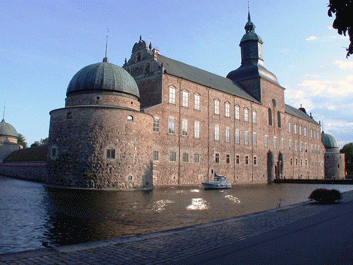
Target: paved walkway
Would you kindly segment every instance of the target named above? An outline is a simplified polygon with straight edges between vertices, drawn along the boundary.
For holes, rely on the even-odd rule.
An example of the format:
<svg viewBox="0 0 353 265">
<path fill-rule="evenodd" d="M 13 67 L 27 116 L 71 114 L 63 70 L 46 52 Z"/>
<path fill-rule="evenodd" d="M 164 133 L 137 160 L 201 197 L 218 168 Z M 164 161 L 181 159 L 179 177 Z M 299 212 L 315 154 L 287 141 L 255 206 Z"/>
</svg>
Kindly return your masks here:
<svg viewBox="0 0 353 265">
<path fill-rule="evenodd" d="M 54 248 L 43 249 L 0 255 L 0 264 L 142 264 L 230 264 L 234 263 L 241 264 L 337 264 L 336 260 L 343 264 L 353 264 L 353 226 L 351 222 L 353 218 L 353 192 L 344 193 L 342 203 L 331 205 L 321 205 L 314 203 L 305 203 L 250 215 L 216 222 L 162 232 L 133 237 L 115 239 Z"/>
</svg>

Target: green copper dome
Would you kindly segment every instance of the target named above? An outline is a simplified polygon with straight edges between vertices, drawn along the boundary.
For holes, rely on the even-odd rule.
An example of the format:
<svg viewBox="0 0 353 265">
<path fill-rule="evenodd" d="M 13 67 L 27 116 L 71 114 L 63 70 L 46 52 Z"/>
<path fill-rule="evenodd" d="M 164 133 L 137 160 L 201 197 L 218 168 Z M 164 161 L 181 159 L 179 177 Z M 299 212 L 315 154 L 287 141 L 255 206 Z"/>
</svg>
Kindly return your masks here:
<svg viewBox="0 0 353 265">
<path fill-rule="evenodd" d="M 6 136 L 17 137 L 18 135 L 16 129 L 10 124 L 5 122 L 4 118 L 0 123 L 0 136 Z"/>
<path fill-rule="evenodd" d="M 332 135 L 326 134 L 323 132 L 322 133 L 322 142 L 326 149 L 329 148 L 339 148 L 339 145 L 335 139 Z"/>
<path fill-rule="evenodd" d="M 133 77 L 124 69 L 114 64 L 109 63 L 107 58 L 105 57 L 101 63 L 92 64 L 85 67 L 78 71 L 71 80 L 68 86 L 66 95 L 69 96 L 73 94 L 82 93 L 116 92 L 128 94 L 139 98 L 139 90 L 137 85 Z"/>
</svg>

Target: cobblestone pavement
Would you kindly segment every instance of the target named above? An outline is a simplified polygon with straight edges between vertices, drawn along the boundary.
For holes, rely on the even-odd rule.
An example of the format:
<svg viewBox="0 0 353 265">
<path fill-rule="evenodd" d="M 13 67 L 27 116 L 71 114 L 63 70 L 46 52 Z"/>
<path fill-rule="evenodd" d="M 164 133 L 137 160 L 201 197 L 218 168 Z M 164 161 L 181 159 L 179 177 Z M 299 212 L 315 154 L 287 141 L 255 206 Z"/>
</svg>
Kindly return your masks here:
<svg viewBox="0 0 353 265">
<path fill-rule="evenodd" d="M 192 256 L 258 235 L 307 217 L 312 216 L 329 209 L 335 205 L 322 205 L 314 203 L 303 203 L 255 214 L 189 227 L 162 232 L 133 237 L 115 239 L 47 249 L 42 249 L 17 253 L 0 255 L 0 265 L 5 264 L 39 264 L 43 265 L 50 264 L 164 264 Z M 348 192 L 343 194 L 343 202 L 353 201 L 353 192 Z"/>
</svg>

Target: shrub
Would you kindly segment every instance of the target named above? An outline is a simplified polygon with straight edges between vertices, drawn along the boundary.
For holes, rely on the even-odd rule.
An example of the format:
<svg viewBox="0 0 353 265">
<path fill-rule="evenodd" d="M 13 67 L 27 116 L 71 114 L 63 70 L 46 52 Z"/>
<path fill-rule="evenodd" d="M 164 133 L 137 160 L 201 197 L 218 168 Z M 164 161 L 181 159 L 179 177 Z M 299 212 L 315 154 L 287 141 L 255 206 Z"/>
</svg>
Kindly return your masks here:
<svg viewBox="0 0 353 265">
<path fill-rule="evenodd" d="M 310 193 L 309 199 L 311 199 L 324 204 L 328 204 L 333 203 L 338 200 L 341 200 L 342 198 L 341 193 L 337 190 L 334 189 L 330 190 L 322 188 L 314 190 L 311 194 Z"/>
</svg>

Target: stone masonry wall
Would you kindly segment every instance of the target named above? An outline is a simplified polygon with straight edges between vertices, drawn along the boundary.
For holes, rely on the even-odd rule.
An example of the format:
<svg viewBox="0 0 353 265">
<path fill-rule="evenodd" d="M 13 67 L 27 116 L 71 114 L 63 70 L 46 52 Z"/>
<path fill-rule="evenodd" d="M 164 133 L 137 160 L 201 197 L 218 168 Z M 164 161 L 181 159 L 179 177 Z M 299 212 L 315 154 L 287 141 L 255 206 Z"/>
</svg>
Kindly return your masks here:
<svg viewBox="0 0 353 265">
<path fill-rule="evenodd" d="M 103 106 L 90 106 L 59 109 L 51 112 L 50 135 L 48 162 L 48 177 L 47 181 L 50 185 L 103 189 L 129 189 L 152 188 L 152 116 L 136 111 L 117 108 L 107 108 Z M 115 149 L 115 158 L 107 158 L 107 149 Z M 57 157 L 52 157 L 51 151 L 53 147 L 57 147 L 58 151 Z M 72 119 L 67 119 L 66 114 L 69 110 L 72 114 Z"/>
</svg>

